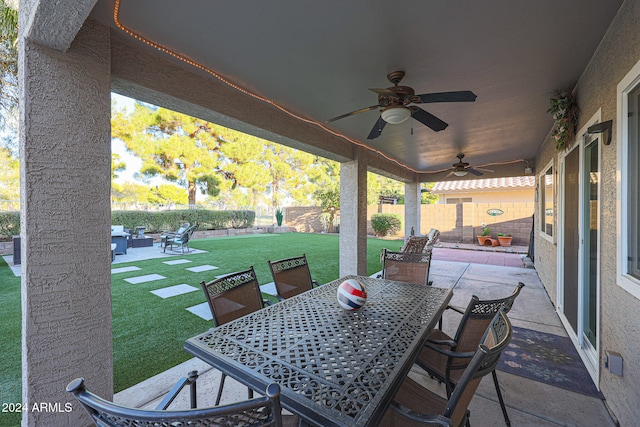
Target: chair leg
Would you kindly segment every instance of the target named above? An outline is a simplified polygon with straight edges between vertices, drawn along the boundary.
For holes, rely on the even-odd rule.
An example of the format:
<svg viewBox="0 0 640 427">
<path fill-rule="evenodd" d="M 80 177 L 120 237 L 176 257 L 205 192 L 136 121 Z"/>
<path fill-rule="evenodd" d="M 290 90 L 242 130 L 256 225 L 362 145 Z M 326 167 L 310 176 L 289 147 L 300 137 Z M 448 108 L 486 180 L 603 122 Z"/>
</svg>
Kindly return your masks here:
<svg viewBox="0 0 640 427">
<path fill-rule="evenodd" d="M 510 427 L 510 420 L 507 413 L 505 405 L 498 382 L 497 375 L 495 369 L 492 372 L 493 379 L 499 401 L 505 421 L 506 425 Z"/>
<path fill-rule="evenodd" d="M 227 374 L 223 373 L 222 374 L 219 387 L 215 404 L 215 406 L 218 406 L 220 402 L 224 385 L 225 379 L 226 379 L 226 375 Z"/>
</svg>

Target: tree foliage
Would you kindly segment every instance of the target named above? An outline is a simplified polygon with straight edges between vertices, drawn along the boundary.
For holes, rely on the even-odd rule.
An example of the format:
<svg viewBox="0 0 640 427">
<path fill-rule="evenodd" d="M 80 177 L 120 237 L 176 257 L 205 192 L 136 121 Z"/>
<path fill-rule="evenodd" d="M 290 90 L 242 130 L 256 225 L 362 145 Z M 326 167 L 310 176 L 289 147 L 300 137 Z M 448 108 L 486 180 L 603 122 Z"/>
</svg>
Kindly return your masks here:
<svg viewBox="0 0 640 427">
<path fill-rule="evenodd" d="M 215 196 L 219 194 L 219 185 L 223 179 L 234 181 L 235 179 L 232 173 L 221 168 L 220 148 L 225 143 L 225 139 L 211 123 L 163 108 L 149 108 L 137 102 L 131 115 L 124 110 L 115 111 L 112 115 L 112 136 L 123 141 L 130 152 L 142 159 L 141 175 L 146 179 L 159 176 L 168 181 L 175 182 L 187 188 L 189 205 L 195 205 L 197 188 L 204 194 Z"/>
<path fill-rule="evenodd" d="M 10 149 L 15 153 L 17 152 L 18 94 L 18 54 L 17 49 L 18 27 L 18 12 L 17 1 L 3 0 L 0 3 L 0 126 L 3 130 L 2 145 Z"/>
<path fill-rule="evenodd" d="M 19 160 L 15 158 L 8 148 L 0 147 L 0 200 L 16 201 L 20 199 L 19 189 L 19 183 L 20 179 L 19 174 Z"/>
</svg>

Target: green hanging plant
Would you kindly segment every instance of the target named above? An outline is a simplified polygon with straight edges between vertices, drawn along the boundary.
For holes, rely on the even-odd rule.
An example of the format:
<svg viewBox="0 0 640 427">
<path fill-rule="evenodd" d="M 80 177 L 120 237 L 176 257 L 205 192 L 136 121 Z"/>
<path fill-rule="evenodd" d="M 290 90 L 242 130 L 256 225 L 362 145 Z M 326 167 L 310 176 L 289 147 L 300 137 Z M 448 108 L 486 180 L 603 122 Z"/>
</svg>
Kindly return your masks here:
<svg viewBox="0 0 640 427">
<path fill-rule="evenodd" d="M 559 151 L 566 148 L 567 144 L 574 139 L 578 117 L 579 110 L 575 96 L 571 90 L 556 90 L 553 97 L 550 100 L 550 106 L 547 112 L 553 115 L 554 125 L 552 132 L 552 136 L 556 143 L 556 149 Z"/>
</svg>

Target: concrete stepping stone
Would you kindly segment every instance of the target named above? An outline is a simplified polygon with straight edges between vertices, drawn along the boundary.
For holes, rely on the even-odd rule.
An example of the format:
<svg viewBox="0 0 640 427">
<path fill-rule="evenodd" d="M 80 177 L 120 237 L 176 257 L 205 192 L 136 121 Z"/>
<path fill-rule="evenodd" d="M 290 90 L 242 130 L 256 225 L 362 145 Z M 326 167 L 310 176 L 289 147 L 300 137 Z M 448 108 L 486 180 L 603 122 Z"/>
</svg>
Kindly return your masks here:
<svg viewBox="0 0 640 427">
<path fill-rule="evenodd" d="M 259 286 L 261 287 L 260 288 L 261 292 L 271 295 L 275 296 L 277 295 L 277 291 L 274 282 L 270 282 Z"/>
<path fill-rule="evenodd" d="M 213 318 L 210 308 L 207 302 L 206 302 L 190 307 L 186 308 L 188 311 L 207 321 L 212 320 Z"/>
<path fill-rule="evenodd" d="M 140 270 L 140 267 L 130 266 L 129 267 L 125 267 L 115 268 L 111 269 L 111 274 L 114 274 L 127 272 Z"/>
<path fill-rule="evenodd" d="M 171 265 L 175 265 L 187 263 L 191 263 L 193 261 L 184 259 L 179 259 L 177 260 L 172 260 L 163 262 L 164 264 Z"/>
<path fill-rule="evenodd" d="M 196 291 L 199 289 L 187 284 L 180 284 L 150 291 L 152 293 L 159 297 L 164 299 Z"/>
<path fill-rule="evenodd" d="M 219 267 L 208 265 L 203 265 L 199 266 L 187 268 L 185 269 L 194 272 L 200 272 L 214 270 L 219 268 Z"/>
<path fill-rule="evenodd" d="M 150 274 L 148 275 L 139 276 L 125 279 L 124 280 L 132 284 L 137 284 L 164 279 L 167 277 L 157 274 Z"/>
</svg>

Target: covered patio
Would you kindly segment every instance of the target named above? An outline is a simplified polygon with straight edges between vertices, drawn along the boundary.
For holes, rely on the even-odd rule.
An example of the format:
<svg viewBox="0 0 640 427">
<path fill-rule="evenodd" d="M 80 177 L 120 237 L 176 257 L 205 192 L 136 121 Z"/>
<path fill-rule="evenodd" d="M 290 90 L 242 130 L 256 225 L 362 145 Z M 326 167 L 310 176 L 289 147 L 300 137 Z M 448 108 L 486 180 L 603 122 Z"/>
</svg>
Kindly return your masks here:
<svg viewBox="0 0 640 427">
<path fill-rule="evenodd" d="M 541 284 L 553 305 L 540 322 L 565 329 L 614 416 L 625 426 L 637 422 L 636 396 L 640 394 L 639 352 L 640 280 L 622 259 L 634 261 L 632 220 L 637 217 L 637 204 L 628 204 L 626 188 L 634 188 L 633 163 L 625 164 L 636 143 L 627 112 L 639 75 L 640 0 L 515 2 L 504 0 L 488 6 L 471 1 L 453 3 L 368 1 L 299 3 L 272 2 L 248 5 L 241 2 L 182 4 L 166 1 L 95 0 L 90 2 L 26 0 L 20 3 L 20 119 L 23 354 L 23 402 L 67 402 L 64 385 L 80 374 L 93 384 L 94 391 L 108 399 L 113 393 L 110 273 L 110 92 L 159 105 L 341 162 L 340 275 L 364 273 L 366 266 L 366 172 L 370 171 L 405 182 L 405 236 L 420 225 L 419 206 L 421 183 L 475 177 L 454 167 L 458 155 L 489 178 L 535 174 L 538 184 L 535 225 L 535 264 Z M 553 119 L 546 111 L 555 90 L 573 91 L 580 109 L 575 134 L 560 151 L 551 133 Z M 381 111 L 398 100 L 391 92 L 410 90 L 422 95 L 401 107 L 414 117 L 398 124 L 381 123 Z M 85 422 L 80 410 L 67 413 L 24 413 L 23 425 L 76 425 Z M 604 364 L 611 353 L 625 359 L 623 376 L 611 372 Z M 59 235 L 70 236 L 92 235 L 79 244 L 59 250 Z M 478 99 L 468 96 L 441 96 L 441 92 L 471 91 Z M 328 119 L 351 112 L 355 113 L 327 124 Z"/>
<path fill-rule="evenodd" d="M 451 304 L 464 307 L 474 294 L 483 299 L 488 299 L 508 295 L 520 280 L 526 285 L 508 316 L 516 327 L 567 337 L 566 333 L 535 271 L 522 253 L 505 253 L 453 248 L 447 244 L 440 244 L 435 250 L 430 276 L 436 287 L 446 287 L 455 290 Z M 540 378 L 534 379 L 499 370 L 498 376 L 512 426 L 615 426 L 617 422 L 611 415 L 602 399 L 586 392 L 573 391 L 544 382 L 542 369 Z M 203 406 L 213 405 L 220 379 L 220 371 L 195 358 L 114 395 L 114 401 L 120 404 L 152 409 L 168 392 L 178 378 L 185 376 L 188 371 L 197 370 L 201 374 L 198 391 L 199 405 Z M 483 380 L 470 406 L 472 425 L 485 427 L 505 425 L 492 380 L 488 375 Z M 246 399 L 246 386 L 227 378 L 222 404 Z M 415 364 L 410 376 L 444 396 L 444 386 L 432 379 Z M 443 328 L 453 333 L 460 316 L 449 312 L 444 320 Z M 186 390 L 175 403 L 173 408 L 189 408 L 188 394 Z M 581 365 L 582 371 L 587 372 L 576 354 L 573 363 Z M 485 254 L 484 262 L 478 262 L 477 251 Z"/>
</svg>

